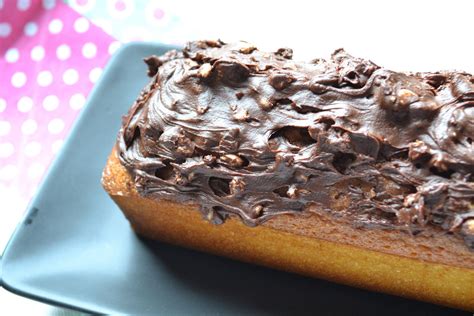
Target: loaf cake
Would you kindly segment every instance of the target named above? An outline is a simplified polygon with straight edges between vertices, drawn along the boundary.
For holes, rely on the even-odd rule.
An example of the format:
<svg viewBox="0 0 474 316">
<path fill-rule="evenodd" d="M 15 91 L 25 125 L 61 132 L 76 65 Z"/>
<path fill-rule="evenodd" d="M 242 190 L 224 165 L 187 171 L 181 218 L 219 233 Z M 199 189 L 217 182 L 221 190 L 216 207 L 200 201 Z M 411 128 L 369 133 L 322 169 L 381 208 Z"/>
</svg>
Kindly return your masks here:
<svg viewBox="0 0 474 316">
<path fill-rule="evenodd" d="M 145 59 L 151 79 L 123 120 L 117 140 L 103 173 L 102 184 L 139 235 L 252 263 L 363 288 L 474 311 L 474 103 L 474 76 L 464 72 L 400 73 L 383 68 L 368 60 L 353 57 L 341 49 L 335 51 L 329 60 L 315 59 L 309 62 L 294 62 L 291 49 L 280 49 L 272 53 L 263 52 L 247 42 L 227 44 L 220 41 L 189 42 L 184 49 Z"/>
</svg>

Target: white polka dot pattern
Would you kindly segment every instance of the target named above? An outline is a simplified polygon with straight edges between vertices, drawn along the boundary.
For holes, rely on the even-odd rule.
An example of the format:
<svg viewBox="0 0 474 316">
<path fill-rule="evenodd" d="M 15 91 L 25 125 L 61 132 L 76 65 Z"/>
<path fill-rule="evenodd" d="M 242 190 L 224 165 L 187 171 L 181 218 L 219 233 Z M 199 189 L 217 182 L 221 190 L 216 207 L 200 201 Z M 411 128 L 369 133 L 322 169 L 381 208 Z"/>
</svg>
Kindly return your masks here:
<svg viewBox="0 0 474 316">
<path fill-rule="evenodd" d="M 42 46 L 35 46 L 31 51 L 30 55 L 32 60 L 36 61 L 40 61 L 44 58 L 45 54 L 45 50 L 44 49 Z"/>
<path fill-rule="evenodd" d="M 67 44 L 63 44 L 59 46 L 58 46 L 56 50 L 56 55 L 59 60 L 67 60 L 71 55 L 71 48 Z"/>
<path fill-rule="evenodd" d="M 76 83 L 78 81 L 79 77 L 77 70 L 73 69 L 68 69 L 64 72 L 63 77 L 63 79 L 64 83 L 68 85 L 72 85 Z"/>
<path fill-rule="evenodd" d="M 84 105 L 86 100 L 83 94 L 78 93 L 71 96 L 69 103 L 70 107 L 75 110 L 77 110 L 81 109 Z"/>
<path fill-rule="evenodd" d="M 17 62 L 20 56 L 20 54 L 17 48 L 11 48 L 7 50 L 5 54 L 5 60 L 9 63 L 13 63 Z"/>
<path fill-rule="evenodd" d="M 43 107 L 46 111 L 53 111 L 57 109 L 59 105 L 60 101 L 58 97 L 55 95 L 49 95 L 44 98 L 42 103 Z"/>
<path fill-rule="evenodd" d="M 25 24 L 24 31 L 25 35 L 29 36 L 30 37 L 34 36 L 38 31 L 38 27 L 36 23 L 32 22 L 27 22 L 29 23 Z"/>
<path fill-rule="evenodd" d="M 51 72 L 49 71 L 42 71 L 38 74 L 37 81 L 38 85 L 42 87 L 46 87 L 50 85 L 53 81 L 53 76 Z"/>
<path fill-rule="evenodd" d="M 42 0 L 42 4 L 44 9 L 49 10 L 53 9 L 55 7 L 56 3 L 56 1 L 54 0 Z"/>
<path fill-rule="evenodd" d="M 11 78 L 11 82 L 12 86 L 16 88 L 20 88 L 26 84 L 27 80 L 25 73 L 21 72 L 17 72 L 13 74 Z"/>
<path fill-rule="evenodd" d="M 0 23 L 0 37 L 8 37 L 10 35 L 12 28 L 10 24 L 8 23 Z"/>
<path fill-rule="evenodd" d="M 27 10 L 30 6 L 31 4 L 30 0 L 17 0 L 17 6 L 18 10 L 23 11 Z"/>
<path fill-rule="evenodd" d="M 74 30 L 78 33 L 82 33 L 86 32 L 89 28 L 90 25 L 88 20 L 86 18 L 82 17 L 79 17 L 74 23 Z"/>
<path fill-rule="evenodd" d="M 51 21 L 48 26 L 49 32 L 53 34 L 57 34 L 60 33 L 63 27 L 63 23 L 62 21 L 58 19 L 55 19 Z"/>
<path fill-rule="evenodd" d="M 25 113 L 29 112 L 32 109 L 33 105 L 33 101 L 30 97 L 24 96 L 18 100 L 17 105 L 18 111 Z"/>
<path fill-rule="evenodd" d="M 97 52 L 97 48 L 96 45 L 90 42 L 89 42 L 85 44 L 84 45 L 82 48 L 82 54 L 84 57 L 89 59 L 94 58 Z"/>
</svg>

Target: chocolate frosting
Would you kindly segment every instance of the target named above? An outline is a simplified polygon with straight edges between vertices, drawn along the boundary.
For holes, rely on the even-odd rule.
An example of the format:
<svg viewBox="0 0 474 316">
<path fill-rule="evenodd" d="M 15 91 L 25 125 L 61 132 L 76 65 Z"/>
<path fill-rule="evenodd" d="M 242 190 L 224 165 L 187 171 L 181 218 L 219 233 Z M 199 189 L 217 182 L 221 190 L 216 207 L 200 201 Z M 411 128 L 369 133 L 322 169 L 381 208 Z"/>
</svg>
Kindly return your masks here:
<svg viewBox="0 0 474 316">
<path fill-rule="evenodd" d="M 146 59 L 152 79 L 124 119 L 118 139 L 119 159 L 133 176 L 138 192 L 148 198 L 198 203 L 206 218 L 218 224 L 232 214 L 240 217 L 244 223 L 253 226 L 280 214 L 305 214 L 322 211 L 347 220 L 357 226 L 378 229 L 398 229 L 417 234 L 429 226 L 446 233 L 452 233 L 463 238 L 470 249 L 474 248 L 474 78 L 469 74 L 462 72 L 402 73 L 385 69 L 368 60 L 352 57 L 341 49 L 335 51 L 329 60 L 317 59 L 307 62 L 292 61 L 292 49 L 280 49 L 274 53 L 263 52 L 245 42 L 226 44 L 221 41 L 190 42 L 182 51 L 172 51 L 160 57 L 152 56 Z"/>
</svg>

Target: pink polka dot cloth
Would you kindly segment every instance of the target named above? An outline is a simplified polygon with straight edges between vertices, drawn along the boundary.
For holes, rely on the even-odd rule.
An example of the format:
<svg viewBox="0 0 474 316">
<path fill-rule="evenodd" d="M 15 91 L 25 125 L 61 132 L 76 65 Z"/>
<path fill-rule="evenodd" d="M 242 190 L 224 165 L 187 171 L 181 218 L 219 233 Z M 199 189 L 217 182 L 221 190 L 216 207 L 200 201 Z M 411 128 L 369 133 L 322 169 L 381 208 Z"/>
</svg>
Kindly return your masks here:
<svg viewBox="0 0 474 316">
<path fill-rule="evenodd" d="M 73 122 L 82 108 L 91 89 L 100 76 L 103 67 L 120 43 L 63 2 L 32 0 L 0 0 L 0 221 L 5 212 L 23 212 L 27 203 L 35 191 L 40 180 L 55 154 L 59 151 L 63 142 Z M 0 224 L 0 232 L 4 227 Z"/>
</svg>

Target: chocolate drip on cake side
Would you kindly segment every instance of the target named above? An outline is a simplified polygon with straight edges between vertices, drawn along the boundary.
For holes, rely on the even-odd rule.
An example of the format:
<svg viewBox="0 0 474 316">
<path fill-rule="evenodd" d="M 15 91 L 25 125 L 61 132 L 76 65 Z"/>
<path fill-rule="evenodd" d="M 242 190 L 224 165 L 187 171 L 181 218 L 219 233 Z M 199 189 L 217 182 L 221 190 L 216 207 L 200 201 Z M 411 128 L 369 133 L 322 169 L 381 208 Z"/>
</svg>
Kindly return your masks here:
<svg viewBox="0 0 474 316">
<path fill-rule="evenodd" d="M 279 214 L 306 214 L 312 212 L 325 212 L 361 227 L 405 230 L 415 234 L 423 232 L 424 227 L 433 226 L 446 233 L 453 233 L 463 238 L 470 249 L 474 248 L 474 77 L 462 72 L 404 73 L 387 70 L 367 60 L 352 57 L 341 49 L 335 51 L 329 60 L 317 59 L 310 62 L 293 62 L 291 49 L 280 49 L 274 53 L 263 52 L 245 42 L 226 44 L 220 41 L 190 42 L 182 51 L 172 51 L 160 57 L 153 56 L 146 59 L 153 80 L 142 92 L 124 120 L 118 139 L 120 160 L 133 176 L 139 193 L 146 197 L 199 204 L 206 218 L 218 224 L 231 215 L 238 215 L 246 225 L 257 225 Z"/>
</svg>

